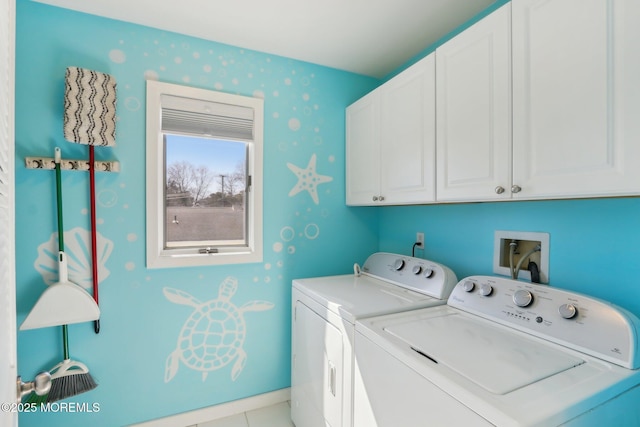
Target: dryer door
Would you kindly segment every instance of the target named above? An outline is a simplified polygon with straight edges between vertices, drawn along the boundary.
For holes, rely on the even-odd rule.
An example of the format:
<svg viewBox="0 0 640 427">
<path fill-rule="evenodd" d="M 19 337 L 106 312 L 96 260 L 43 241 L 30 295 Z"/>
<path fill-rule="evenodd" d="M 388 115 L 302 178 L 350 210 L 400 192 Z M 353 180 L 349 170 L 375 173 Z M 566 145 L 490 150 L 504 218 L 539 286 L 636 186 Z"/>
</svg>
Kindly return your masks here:
<svg viewBox="0 0 640 427">
<path fill-rule="evenodd" d="M 342 418 L 343 368 L 343 338 L 340 330 L 331 324 L 300 301 L 295 301 L 292 335 L 292 402 L 291 415 L 296 427 L 340 427 Z"/>
</svg>

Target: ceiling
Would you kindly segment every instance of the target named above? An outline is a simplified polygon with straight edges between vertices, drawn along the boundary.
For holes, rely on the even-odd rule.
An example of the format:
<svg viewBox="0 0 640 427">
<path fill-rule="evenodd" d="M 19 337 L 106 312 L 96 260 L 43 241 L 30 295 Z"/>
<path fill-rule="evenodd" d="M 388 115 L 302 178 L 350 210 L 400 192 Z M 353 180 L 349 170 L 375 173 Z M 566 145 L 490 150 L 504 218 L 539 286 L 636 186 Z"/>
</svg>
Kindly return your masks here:
<svg viewBox="0 0 640 427">
<path fill-rule="evenodd" d="M 400 67 L 442 37 L 492 4 L 496 0 L 179 0 L 34 0 L 39 2 L 87 13 L 161 29 L 244 48 L 304 61 L 378 78 L 382 78 Z"/>
</svg>

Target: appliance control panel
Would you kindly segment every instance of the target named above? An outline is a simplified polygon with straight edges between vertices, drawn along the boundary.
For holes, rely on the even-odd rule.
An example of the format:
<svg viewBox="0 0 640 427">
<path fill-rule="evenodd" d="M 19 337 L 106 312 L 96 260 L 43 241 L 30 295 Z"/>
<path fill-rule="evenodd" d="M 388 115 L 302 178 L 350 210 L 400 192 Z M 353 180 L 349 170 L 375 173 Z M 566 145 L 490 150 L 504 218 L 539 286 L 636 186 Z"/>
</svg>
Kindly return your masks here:
<svg viewBox="0 0 640 427">
<path fill-rule="evenodd" d="M 365 274 L 375 277 L 408 289 L 439 299 L 446 300 L 457 283 L 457 277 L 451 269 L 443 265 L 433 261 L 390 253 L 378 252 L 369 256 L 361 270 Z"/>
<path fill-rule="evenodd" d="M 630 312 L 606 302 L 590 296 L 556 288 L 499 277 L 485 276 L 470 276 L 458 282 L 447 301 L 449 306 L 462 310 L 593 356 L 632 369 L 640 369 L 640 356 L 638 352 L 638 334 L 640 330 L 640 320 Z"/>
</svg>

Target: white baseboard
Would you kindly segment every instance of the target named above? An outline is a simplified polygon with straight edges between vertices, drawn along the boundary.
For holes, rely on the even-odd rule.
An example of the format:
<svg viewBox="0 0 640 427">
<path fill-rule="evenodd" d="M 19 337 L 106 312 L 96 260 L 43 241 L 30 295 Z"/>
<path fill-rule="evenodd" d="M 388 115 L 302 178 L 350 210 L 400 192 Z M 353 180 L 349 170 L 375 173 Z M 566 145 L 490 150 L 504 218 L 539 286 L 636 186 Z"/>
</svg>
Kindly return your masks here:
<svg viewBox="0 0 640 427">
<path fill-rule="evenodd" d="M 132 425 L 129 427 L 186 427 L 213 420 L 223 418 L 283 402 L 290 401 L 290 388 L 286 388 L 271 392 L 204 408 Z"/>
</svg>

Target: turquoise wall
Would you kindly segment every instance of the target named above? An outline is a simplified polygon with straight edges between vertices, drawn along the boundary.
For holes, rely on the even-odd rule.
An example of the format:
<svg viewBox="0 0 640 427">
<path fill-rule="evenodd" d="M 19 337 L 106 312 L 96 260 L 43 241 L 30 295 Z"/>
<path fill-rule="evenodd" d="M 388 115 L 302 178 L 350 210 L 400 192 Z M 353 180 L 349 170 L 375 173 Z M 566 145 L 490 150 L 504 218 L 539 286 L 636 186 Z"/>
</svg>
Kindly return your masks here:
<svg viewBox="0 0 640 427">
<path fill-rule="evenodd" d="M 61 146 L 65 158 L 86 159 L 88 148 L 64 141 L 62 133 L 64 78 L 66 66 L 80 66 L 112 74 L 118 82 L 117 147 L 96 149 L 97 158 L 120 161 L 122 172 L 97 175 L 99 245 L 105 258 L 101 266 L 100 302 L 102 331 L 96 336 L 90 323 L 69 325 L 71 358 L 85 363 L 99 384 L 95 390 L 70 398 L 70 402 L 98 404 L 98 413 L 21 413 L 20 426 L 122 426 L 288 387 L 290 383 L 290 286 L 293 278 L 346 273 L 377 249 L 377 213 L 374 209 L 345 207 L 344 196 L 344 108 L 377 85 L 373 79 L 289 59 L 56 8 L 24 0 L 17 1 L 16 114 L 16 235 L 18 325 L 23 320 L 50 280 L 55 279 L 54 263 L 48 252 L 55 250 L 54 174 L 50 171 L 26 170 L 24 156 L 53 156 L 54 146 Z M 264 262 L 258 264 L 157 270 L 145 269 L 145 78 L 265 98 L 264 203 Z M 174 376 L 168 375 L 167 361 L 176 348 L 179 332 L 194 308 L 169 301 L 162 290 L 175 287 L 202 302 L 218 298 L 219 285 L 229 277 L 239 284 L 230 301 L 238 307 L 256 299 L 274 304 L 272 309 L 244 313 L 248 333 L 243 347 L 247 354 L 246 364 L 235 381 L 231 378 L 234 362 L 206 374 L 181 362 Z M 65 171 L 63 175 L 66 246 L 80 264 L 72 279 L 90 288 L 87 245 L 89 231 L 88 173 Z M 60 327 L 18 332 L 19 368 L 24 378 L 33 377 L 39 370 L 51 368 L 62 359 Z M 318 205 L 306 191 L 289 196 L 298 181 L 288 164 L 306 168 L 315 155 L 317 172 L 333 179 L 318 186 Z"/>
<path fill-rule="evenodd" d="M 460 278 L 475 274 L 493 274 L 493 252 L 494 230 L 502 230 L 548 232 L 550 236 L 549 280 L 552 286 L 586 293 L 612 302 L 629 310 L 640 317 L 640 287 L 637 282 L 640 272 L 640 198 L 600 199 L 452 204 L 405 207 L 388 207 L 380 209 L 380 250 L 409 254 L 417 231 L 425 232 L 426 249 L 416 251 L 416 255 L 444 263 L 453 269 Z"/>
</svg>

